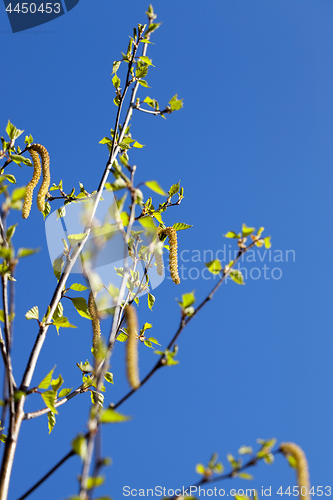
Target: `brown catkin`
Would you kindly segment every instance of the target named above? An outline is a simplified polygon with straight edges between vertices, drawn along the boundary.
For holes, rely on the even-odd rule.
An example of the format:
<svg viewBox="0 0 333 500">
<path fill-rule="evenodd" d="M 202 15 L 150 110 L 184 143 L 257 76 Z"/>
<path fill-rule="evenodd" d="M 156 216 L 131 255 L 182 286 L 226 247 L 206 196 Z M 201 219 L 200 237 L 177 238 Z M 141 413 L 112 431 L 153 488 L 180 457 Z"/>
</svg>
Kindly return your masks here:
<svg viewBox="0 0 333 500">
<path fill-rule="evenodd" d="M 101 334 L 99 318 L 98 317 L 98 313 L 95 300 L 95 296 L 91 290 L 88 300 L 88 310 L 90 315 L 92 319 L 93 337 L 93 342 L 92 344 L 94 349 L 97 349 L 98 347 L 99 342 Z"/>
<path fill-rule="evenodd" d="M 44 212 L 45 208 L 45 197 L 48 191 L 50 184 L 50 159 L 49 154 L 46 148 L 39 144 L 34 144 L 33 146 L 35 150 L 40 154 L 42 161 L 43 180 L 38 193 L 37 198 L 37 206 L 39 211 Z"/>
<path fill-rule="evenodd" d="M 176 230 L 172 227 L 168 227 L 162 230 L 168 236 L 169 240 L 169 260 L 170 274 L 172 279 L 175 284 L 180 284 L 180 278 L 178 272 L 178 251 L 177 234 Z"/>
<path fill-rule="evenodd" d="M 280 444 L 280 449 L 285 456 L 291 456 L 295 459 L 296 465 L 296 469 L 297 481 L 299 489 L 299 496 L 300 500 L 311 500 L 310 491 L 310 482 L 307 459 L 304 452 L 297 444 L 289 442 Z"/>
<path fill-rule="evenodd" d="M 41 165 L 39 157 L 37 152 L 31 147 L 29 150 L 33 163 L 34 172 L 31 180 L 26 187 L 26 191 L 23 204 L 22 212 L 22 216 L 25 220 L 29 216 L 32 204 L 33 191 L 39 180 L 41 175 Z"/>
<path fill-rule="evenodd" d="M 125 315 L 127 324 L 127 328 L 128 338 L 126 342 L 126 366 L 128 382 L 132 389 L 136 390 L 140 385 L 140 381 L 138 363 L 138 324 L 136 312 L 133 306 L 128 305 L 125 310 Z"/>
</svg>

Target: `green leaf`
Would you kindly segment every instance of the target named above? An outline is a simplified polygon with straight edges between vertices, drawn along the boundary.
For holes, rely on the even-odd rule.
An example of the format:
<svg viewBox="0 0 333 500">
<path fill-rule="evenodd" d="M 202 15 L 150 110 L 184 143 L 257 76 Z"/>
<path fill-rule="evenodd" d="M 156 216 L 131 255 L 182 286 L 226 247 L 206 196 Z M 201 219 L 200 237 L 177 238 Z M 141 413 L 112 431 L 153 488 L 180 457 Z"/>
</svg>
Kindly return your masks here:
<svg viewBox="0 0 333 500">
<path fill-rule="evenodd" d="M 242 233 L 243 237 L 246 237 L 252 234 L 255 230 L 255 228 L 251 227 L 247 227 L 246 224 L 242 224 Z"/>
<path fill-rule="evenodd" d="M 153 99 L 148 96 L 142 101 L 147 104 L 151 107 L 156 110 L 159 110 L 159 106 L 157 100 Z"/>
<path fill-rule="evenodd" d="M 181 304 L 184 309 L 192 305 L 195 301 L 194 290 L 193 292 L 184 294 L 182 296 L 182 302 Z"/>
<path fill-rule="evenodd" d="M 53 265 L 53 270 L 55 277 L 59 280 L 61 275 L 64 264 L 63 256 L 60 257 L 54 260 Z"/>
<path fill-rule="evenodd" d="M 65 217 L 66 213 L 66 208 L 67 207 L 63 206 L 56 210 L 57 217 L 57 221 L 60 217 L 61 218 Z"/>
<path fill-rule="evenodd" d="M 232 269 L 229 274 L 230 278 L 236 283 L 241 285 L 245 285 L 245 283 L 243 279 L 243 275 L 242 275 L 241 271 L 240 271 L 236 269 Z"/>
<path fill-rule="evenodd" d="M 2 310 L 0 310 L 0 320 L 3 324 L 5 322 L 4 315 L 4 311 Z"/>
<path fill-rule="evenodd" d="M 82 434 L 80 434 L 73 440 L 72 441 L 72 448 L 75 453 L 80 456 L 83 462 L 84 461 L 87 455 L 87 442 L 85 438 Z"/>
<path fill-rule="evenodd" d="M 71 291 L 72 290 L 77 291 L 84 291 L 90 288 L 78 283 L 75 283 L 70 286 Z"/>
<path fill-rule="evenodd" d="M 60 398 L 66 397 L 67 395 L 71 393 L 72 389 L 73 388 L 63 388 L 60 392 L 58 396 Z"/>
<path fill-rule="evenodd" d="M 6 128 L 6 132 L 11 140 L 14 140 L 20 136 L 24 131 L 24 130 L 17 129 L 8 119 L 8 123 Z"/>
<path fill-rule="evenodd" d="M 67 239 L 69 240 L 71 246 L 73 246 L 82 241 L 87 235 L 87 233 L 78 233 L 80 234 L 76 234 L 68 235 Z"/>
<path fill-rule="evenodd" d="M 69 323 L 68 319 L 65 317 L 63 316 L 59 318 L 55 320 L 54 320 L 52 324 L 58 328 L 62 327 L 63 328 L 77 328 L 77 327 Z"/>
<path fill-rule="evenodd" d="M 144 183 L 148 188 L 157 193 L 163 196 L 167 196 L 167 194 L 160 186 L 157 181 L 151 180 L 153 181 L 148 181 Z"/>
<path fill-rule="evenodd" d="M 84 373 L 89 373 L 93 372 L 93 368 L 88 361 L 87 359 L 86 362 L 82 363 L 82 362 L 76 364 L 80 370 Z"/>
<path fill-rule="evenodd" d="M 24 187 L 20 187 L 13 190 L 11 195 L 11 199 L 12 203 L 16 203 L 15 202 L 24 198 L 26 190 L 26 189 L 25 185 Z"/>
<path fill-rule="evenodd" d="M 271 237 L 269 236 L 267 237 L 265 237 L 264 240 L 265 248 L 267 249 L 271 248 L 271 243 L 270 241 Z"/>
<path fill-rule="evenodd" d="M 40 248 L 33 249 L 27 248 L 19 248 L 17 254 L 17 258 L 23 258 L 34 254 L 39 252 L 40 250 Z"/>
<path fill-rule="evenodd" d="M 286 457 L 288 462 L 291 467 L 296 469 L 297 467 L 297 460 L 291 455 L 290 455 Z"/>
<path fill-rule="evenodd" d="M 26 319 L 31 320 L 29 319 L 34 319 L 38 320 L 39 316 L 39 313 L 38 306 L 35 306 L 29 310 L 25 315 Z"/>
<path fill-rule="evenodd" d="M 98 142 L 101 144 L 107 144 L 111 146 L 113 141 L 109 138 L 108 137 L 104 137 L 101 141 Z"/>
<path fill-rule="evenodd" d="M 49 215 L 51 211 L 51 207 L 50 203 L 46 201 L 45 203 L 45 207 L 43 213 L 42 211 L 44 218 L 45 221 L 45 218 Z"/>
<path fill-rule="evenodd" d="M 89 490 L 96 487 L 100 486 L 104 483 L 105 479 L 103 476 L 99 476 L 95 477 L 88 477 L 87 480 L 87 489 Z"/>
<path fill-rule="evenodd" d="M 169 197 L 171 197 L 175 194 L 179 192 L 180 186 L 180 181 L 176 184 L 172 185 L 168 193 L 169 195 Z"/>
<path fill-rule="evenodd" d="M 203 475 L 205 475 L 206 470 L 204 465 L 200 463 L 196 465 L 195 470 L 198 474 Z"/>
<path fill-rule="evenodd" d="M 214 260 L 204 264 L 205 265 L 211 273 L 215 275 L 219 274 L 222 269 L 222 267 L 220 261 L 217 259 Z"/>
<path fill-rule="evenodd" d="M 183 230 L 193 227 L 193 225 L 189 225 L 184 223 L 176 223 L 172 226 L 176 231 Z"/>
<path fill-rule="evenodd" d="M 144 147 L 145 146 L 139 143 L 140 142 L 135 141 L 132 145 L 132 147 L 140 149 Z"/>
<path fill-rule="evenodd" d="M 58 392 L 56 391 L 60 388 L 64 381 L 61 375 L 58 375 L 60 376 L 56 379 L 52 379 L 51 382 L 51 386 L 53 390 L 53 391 Z"/>
<path fill-rule="evenodd" d="M 49 434 L 51 433 L 56 423 L 56 421 L 55 414 L 51 411 L 47 413 L 48 419 L 48 424 Z"/>
<path fill-rule="evenodd" d="M 122 61 L 114 61 L 113 64 L 112 70 L 112 74 L 117 72 L 120 66 L 121 62 Z"/>
<path fill-rule="evenodd" d="M 153 344 L 159 345 L 160 347 L 161 343 L 160 345 L 159 343 L 155 338 L 151 337 L 149 339 L 148 337 L 148 341 L 152 343 Z"/>
<path fill-rule="evenodd" d="M 106 372 L 105 375 L 105 380 L 108 382 L 113 384 L 114 383 L 113 380 L 113 374 L 110 372 Z"/>
<path fill-rule="evenodd" d="M 145 32 L 144 37 L 146 38 L 148 33 L 152 33 L 153 32 L 157 29 L 159 28 L 159 26 L 163 23 L 152 23 L 152 25 L 151 23 Z"/>
<path fill-rule="evenodd" d="M 7 229 L 6 234 L 6 236 L 8 241 L 12 238 L 15 232 L 16 228 L 16 226 L 19 224 L 15 224 L 11 226 Z"/>
<path fill-rule="evenodd" d="M 117 75 L 116 73 L 112 79 L 113 86 L 117 89 L 119 88 L 121 80 L 120 79 Z"/>
<path fill-rule="evenodd" d="M 131 419 L 131 417 L 129 416 L 124 415 L 118 412 L 117 412 L 111 408 L 106 409 L 101 412 L 100 422 L 103 423 L 115 423 L 127 421 Z"/>
<path fill-rule="evenodd" d="M 52 377 L 55 367 L 54 365 L 54 367 L 45 377 L 40 383 L 38 386 L 38 388 L 43 389 L 48 389 L 51 383 Z"/>
<path fill-rule="evenodd" d="M 24 143 L 28 145 L 33 143 L 33 138 L 31 134 L 30 135 L 25 137 Z"/>
<path fill-rule="evenodd" d="M 92 319 L 88 309 L 88 307 L 86 299 L 82 297 L 77 297 L 79 298 L 70 298 L 70 299 L 72 302 L 78 313 L 83 317 L 91 320 Z"/>
<path fill-rule="evenodd" d="M 222 235 L 227 238 L 235 238 L 239 239 L 241 236 L 241 235 L 236 233 L 232 231 L 227 232 L 225 235 Z"/>
<path fill-rule="evenodd" d="M 144 63 L 149 66 L 155 66 L 152 63 L 151 59 L 149 57 L 145 56 L 140 56 L 139 59 Z"/>
<path fill-rule="evenodd" d="M 31 167 L 32 165 L 32 163 L 30 159 L 28 158 L 23 157 L 25 156 L 15 154 L 11 154 L 9 155 L 11 159 L 11 160 L 15 162 L 16 164 L 20 165 L 21 162 L 26 165 Z"/>
<path fill-rule="evenodd" d="M 141 79 L 138 80 L 138 81 L 140 85 L 141 85 L 146 88 L 150 88 L 148 84 L 145 80 Z"/>
<path fill-rule="evenodd" d="M 237 477 L 244 479 L 251 480 L 253 479 L 253 476 L 252 475 L 247 473 L 242 472 L 237 474 Z"/>
<path fill-rule="evenodd" d="M 127 341 L 128 337 L 125 333 L 121 332 L 117 335 L 117 340 L 121 342 L 123 342 Z"/>
<path fill-rule="evenodd" d="M 152 309 L 152 308 L 155 302 L 155 296 L 150 293 L 148 293 L 148 306 L 151 311 Z"/>
<path fill-rule="evenodd" d="M 6 442 L 6 440 L 7 436 L 5 434 L 1 434 L 0 437 L 0 441 L 4 443 Z"/>
<path fill-rule="evenodd" d="M 56 414 L 58 413 L 54 405 L 55 401 L 56 395 L 55 391 L 51 390 L 50 390 L 43 392 L 41 395 L 46 405 L 50 410 Z"/>
<path fill-rule="evenodd" d="M 178 94 L 177 94 L 173 96 L 169 102 L 170 107 L 172 111 L 179 110 L 183 107 L 183 99 L 179 100 L 178 98 Z"/>
<path fill-rule="evenodd" d="M 3 174 L 3 175 L 9 182 L 14 184 L 16 183 L 16 179 L 14 175 L 10 174 Z"/>
</svg>

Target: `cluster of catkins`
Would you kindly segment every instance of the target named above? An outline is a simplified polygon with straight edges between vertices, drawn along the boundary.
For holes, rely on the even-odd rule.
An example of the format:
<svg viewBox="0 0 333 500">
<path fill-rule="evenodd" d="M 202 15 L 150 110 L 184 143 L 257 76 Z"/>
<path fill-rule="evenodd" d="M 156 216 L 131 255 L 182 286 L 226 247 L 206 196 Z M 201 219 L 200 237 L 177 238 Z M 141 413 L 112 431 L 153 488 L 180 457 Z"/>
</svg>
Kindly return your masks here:
<svg viewBox="0 0 333 500">
<path fill-rule="evenodd" d="M 172 279 L 175 284 L 180 284 L 180 278 L 178 272 L 178 252 L 177 233 L 174 227 L 167 227 L 165 228 L 158 228 L 157 233 L 160 240 L 162 240 L 167 237 L 169 238 L 169 260 L 170 274 Z M 157 267 L 157 274 L 162 277 L 163 274 L 163 262 L 162 255 L 155 251 L 154 254 Z"/>
<path fill-rule="evenodd" d="M 33 193 L 34 189 L 39 181 L 42 172 L 43 174 L 43 180 L 37 196 L 37 207 L 43 213 L 45 209 L 45 197 L 48 192 L 50 181 L 50 160 L 48 152 L 45 147 L 39 144 L 32 144 L 29 148 L 29 152 L 32 158 L 34 171 L 33 176 L 31 180 L 26 187 L 26 191 L 22 211 L 22 216 L 25 220 L 29 216 L 32 204 Z M 39 155 L 40 155 L 42 162 L 40 162 Z"/>
</svg>

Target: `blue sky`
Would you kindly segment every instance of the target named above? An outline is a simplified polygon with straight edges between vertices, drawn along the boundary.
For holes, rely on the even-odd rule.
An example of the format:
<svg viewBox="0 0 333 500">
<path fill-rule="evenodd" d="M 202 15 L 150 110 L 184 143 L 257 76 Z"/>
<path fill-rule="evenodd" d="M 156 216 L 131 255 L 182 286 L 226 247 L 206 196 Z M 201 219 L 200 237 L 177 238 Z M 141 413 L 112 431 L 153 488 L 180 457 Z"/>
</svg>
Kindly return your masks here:
<svg viewBox="0 0 333 500">
<path fill-rule="evenodd" d="M 152 335 L 165 347 L 179 325 L 179 308 L 175 299 L 194 289 L 198 301 L 204 299 L 215 280 L 193 279 L 204 267 L 204 251 L 228 250 L 231 242 L 222 236 L 229 230 L 239 231 L 242 224 L 264 228 L 272 237 L 271 262 L 268 253 L 247 264 L 248 272 L 257 268 L 243 287 L 228 281 L 187 328 L 179 339 L 179 365 L 161 370 L 120 409 L 133 417 L 131 422 L 103 429 L 103 453 L 112 457 L 113 466 L 105 470 L 107 478 L 99 493 L 122 499 L 122 486 L 135 488 L 182 487 L 198 480 L 194 465 L 207 462 L 215 450 L 227 469 L 226 453 L 235 454 L 242 444 L 255 446 L 257 437 L 297 442 L 307 453 L 312 486 L 332 486 L 332 406 L 331 270 L 329 255 L 332 246 L 331 217 L 333 98 L 333 6 L 330 1 L 286 0 L 155 1 L 153 5 L 162 26 L 154 35 L 148 54 L 155 66 L 148 74 L 149 89 L 140 88 L 139 97 L 151 96 L 164 105 L 177 92 L 185 107 L 165 120 L 137 112 L 132 119 L 132 136 L 146 147 L 130 155 L 137 168 L 137 182 L 156 179 L 165 190 L 180 179 L 186 193 L 182 204 L 167 211 L 165 223 L 186 222 L 194 228 L 179 233 L 179 248 L 185 259 L 198 255 L 202 261 L 182 262 L 184 278 L 178 288 L 168 279 L 154 291 L 157 300 L 152 313 L 145 305 L 139 311 L 140 323 L 153 323 Z M 146 3 L 141 0 L 120 2 L 81 0 L 73 10 L 50 23 L 13 35 L 3 7 L 0 17 L 0 34 L 3 56 L 1 128 L 3 136 L 8 119 L 50 150 L 52 182 L 62 179 L 68 192 L 81 181 L 89 191 L 96 189 L 107 158 L 106 146 L 98 144 L 114 124 L 115 111 L 111 72 L 112 64 L 126 48 L 133 26 L 145 22 Z M 17 270 L 17 299 L 13 362 L 19 380 L 37 333 L 36 324 L 24 320 L 25 311 L 36 305 L 44 312 L 56 285 L 47 251 L 44 224 L 36 209 L 26 222 L 15 212 L 10 223 L 20 222 L 13 243 L 18 247 L 42 247 L 42 252 L 22 261 Z M 15 500 L 70 449 L 70 442 L 79 431 L 84 432 L 89 409 L 89 395 L 82 395 L 61 407 L 54 430 L 48 437 L 46 417 L 23 423 L 9 498 Z M 55 364 L 67 387 L 78 387 L 81 375 L 75 364 L 89 357 L 91 325 L 66 304 L 65 312 L 77 330 L 60 330 L 60 336 L 50 329 L 32 382 L 35 386 Z M 273 466 L 262 464 L 252 470 L 254 481 L 234 480 L 220 482 L 220 488 L 272 488 L 272 497 L 279 488 L 295 485 L 294 473 L 280 455 Z M 80 459 L 76 456 L 35 492 L 31 499 L 65 499 L 77 492 L 76 475 L 81 472 Z M 123 344 L 118 343 L 111 361 L 116 385 L 108 389 L 107 401 L 117 402 L 128 389 L 125 377 Z M 140 371 L 143 376 L 157 359 L 153 352 L 140 345 Z M 29 181 L 32 171 L 13 166 L 11 170 L 21 186 Z M 32 395 L 26 407 L 30 411 L 43 407 L 40 396 Z M 265 279 L 262 266 L 269 267 Z"/>
</svg>

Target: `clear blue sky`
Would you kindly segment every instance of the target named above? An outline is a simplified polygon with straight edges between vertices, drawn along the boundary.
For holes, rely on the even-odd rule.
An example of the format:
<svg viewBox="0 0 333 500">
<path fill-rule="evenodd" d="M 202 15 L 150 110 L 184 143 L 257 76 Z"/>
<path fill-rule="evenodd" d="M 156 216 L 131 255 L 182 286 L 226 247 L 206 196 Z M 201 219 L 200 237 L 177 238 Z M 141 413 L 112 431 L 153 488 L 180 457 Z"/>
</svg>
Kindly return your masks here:
<svg viewBox="0 0 333 500">
<path fill-rule="evenodd" d="M 176 92 L 184 101 L 184 109 L 164 119 L 135 113 L 131 134 L 146 147 L 132 156 L 138 168 L 137 181 L 157 179 L 165 190 L 180 179 L 186 191 L 183 203 L 167 212 L 166 223 L 183 222 L 194 225 L 192 229 L 179 233 L 179 248 L 185 259 L 200 254 L 201 262 L 182 262 L 184 278 L 178 288 L 168 279 L 157 289 L 153 314 L 143 306 L 139 321 L 153 323 L 152 335 L 165 347 L 179 325 L 179 309 L 175 298 L 194 289 L 198 300 L 203 299 L 213 285 L 213 279 L 190 279 L 203 269 L 204 251 L 228 250 L 230 241 L 221 236 L 229 230 L 239 231 L 242 223 L 264 228 L 272 237 L 271 263 L 268 253 L 246 267 L 261 269 L 243 288 L 229 281 L 184 332 L 179 341 L 179 365 L 159 371 L 151 381 L 120 408 L 122 412 L 133 416 L 132 422 L 104 428 L 103 453 L 112 457 L 113 466 L 106 470 L 107 480 L 98 493 L 122 499 L 122 487 L 146 488 L 158 485 L 174 488 L 196 482 L 195 463 L 208 461 L 215 450 L 227 468 L 226 453 L 235 454 L 242 444 L 255 446 L 256 438 L 276 437 L 280 441 L 294 441 L 303 448 L 308 456 L 312 486 L 332 486 L 332 312 L 332 274 L 330 262 L 332 212 L 333 52 L 333 3 L 329 0 L 208 0 L 204 3 L 188 0 L 155 1 L 153 5 L 162 25 L 153 38 L 149 53 L 154 65 L 147 78 L 151 89 L 140 88 L 140 97 L 155 97 L 163 106 Z M 0 10 L 0 41 L 2 49 L 1 135 L 9 119 L 50 151 L 52 182 L 62 179 L 68 192 L 81 181 L 89 191 L 97 186 L 106 161 L 106 147 L 98 144 L 114 124 L 115 112 L 111 74 L 112 62 L 125 50 L 134 25 L 145 22 L 146 1 L 81 0 L 73 10 L 51 23 L 13 35 L 3 6 Z M 20 377 L 37 333 L 36 324 L 23 318 L 27 310 L 36 305 L 44 312 L 56 284 L 48 256 L 43 219 L 36 210 L 26 222 L 14 213 L 10 221 L 19 223 L 14 245 L 43 248 L 39 254 L 21 262 L 17 271 L 17 306 L 14 337 L 14 368 Z M 90 397 L 84 394 L 61 407 L 53 433 L 48 437 L 46 417 L 23 423 L 9 498 L 15 500 L 70 449 L 71 438 L 85 429 Z M 32 383 L 36 386 L 55 364 L 67 387 L 78 387 L 81 375 L 74 363 L 89 357 L 92 327 L 67 304 L 65 313 L 79 329 L 56 332 L 50 329 Z M 254 481 L 229 480 L 219 484 L 226 489 L 272 487 L 272 498 L 279 487 L 294 486 L 296 477 L 280 455 L 273 466 L 261 465 L 253 469 Z M 31 497 L 37 500 L 64 499 L 77 492 L 76 475 L 81 472 L 80 458 L 74 457 Z M 125 374 L 123 345 L 118 344 L 111 361 L 116 385 L 108 390 L 107 401 L 117 401 L 128 389 Z M 140 369 L 143 376 L 156 360 L 152 350 L 140 346 Z M 28 182 L 31 170 L 12 167 L 20 186 Z M 32 411 L 43 406 L 40 396 L 30 396 L 27 408 Z M 278 254 L 284 261 L 273 262 Z"/>
</svg>

